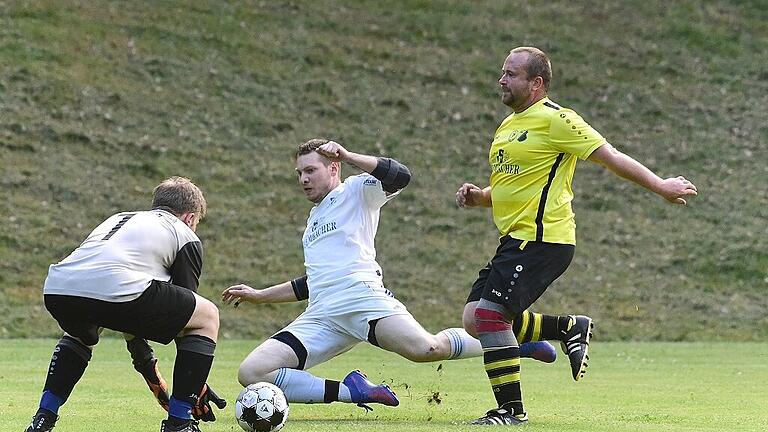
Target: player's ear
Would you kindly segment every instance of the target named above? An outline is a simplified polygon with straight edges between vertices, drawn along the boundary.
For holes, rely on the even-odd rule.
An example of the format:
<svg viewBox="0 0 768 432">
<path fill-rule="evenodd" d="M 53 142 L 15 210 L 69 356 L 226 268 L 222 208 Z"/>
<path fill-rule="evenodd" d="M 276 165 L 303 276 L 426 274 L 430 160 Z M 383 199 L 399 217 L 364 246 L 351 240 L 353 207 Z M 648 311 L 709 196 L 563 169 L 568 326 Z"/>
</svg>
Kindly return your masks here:
<svg viewBox="0 0 768 432">
<path fill-rule="evenodd" d="M 196 226 L 196 214 L 193 212 L 189 212 L 182 214 L 179 218 L 183 222 L 189 227 L 194 230 Z"/>
<path fill-rule="evenodd" d="M 341 167 L 341 163 L 339 162 L 331 162 L 330 168 L 332 176 L 340 176 Z"/>
</svg>

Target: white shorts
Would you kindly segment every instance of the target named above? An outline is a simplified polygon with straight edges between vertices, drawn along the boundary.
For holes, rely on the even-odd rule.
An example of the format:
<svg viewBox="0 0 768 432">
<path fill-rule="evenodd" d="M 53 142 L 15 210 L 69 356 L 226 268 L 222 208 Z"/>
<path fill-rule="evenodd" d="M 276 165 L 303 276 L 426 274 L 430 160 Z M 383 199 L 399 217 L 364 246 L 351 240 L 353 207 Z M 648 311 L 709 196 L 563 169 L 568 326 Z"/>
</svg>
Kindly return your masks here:
<svg viewBox="0 0 768 432">
<path fill-rule="evenodd" d="M 349 350 L 357 344 L 368 339 L 370 321 L 394 315 L 410 315 L 405 306 L 379 283 L 369 282 L 362 282 L 357 285 L 339 292 L 324 295 L 319 299 L 309 305 L 305 311 L 280 332 L 290 332 L 302 343 L 307 352 L 304 369 L 308 369 Z"/>
</svg>

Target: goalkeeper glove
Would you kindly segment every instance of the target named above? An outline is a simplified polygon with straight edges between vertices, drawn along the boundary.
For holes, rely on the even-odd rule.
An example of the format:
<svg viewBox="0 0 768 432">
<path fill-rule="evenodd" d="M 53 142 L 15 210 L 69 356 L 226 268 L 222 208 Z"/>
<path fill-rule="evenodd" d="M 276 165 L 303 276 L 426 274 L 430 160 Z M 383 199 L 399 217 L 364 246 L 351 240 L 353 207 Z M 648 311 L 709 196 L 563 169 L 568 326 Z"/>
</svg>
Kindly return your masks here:
<svg viewBox="0 0 768 432">
<path fill-rule="evenodd" d="M 153 358 L 143 364 L 134 364 L 135 368 L 144 378 L 150 390 L 159 404 L 165 411 L 169 411 L 169 400 L 168 385 L 161 375 L 158 366 L 158 358 Z"/>
<path fill-rule="evenodd" d="M 128 351 L 130 352 L 135 370 L 141 374 L 145 380 L 150 390 L 162 408 L 167 412 L 169 408 L 169 396 L 167 383 L 160 374 L 158 366 L 158 359 L 154 356 L 154 352 L 149 344 L 145 339 L 126 335 L 126 342 Z"/>
<path fill-rule="evenodd" d="M 213 410 L 210 404 L 212 402 L 220 409 L 224 409 L 228 403 L 224 399 L 220 398 L 207 383 L 204 384 L 197 402 L 192 408 L 192 415 L 195 420 L 201 420 L 205 422 L 215 421 L 216 418 Z"/>
</svg>

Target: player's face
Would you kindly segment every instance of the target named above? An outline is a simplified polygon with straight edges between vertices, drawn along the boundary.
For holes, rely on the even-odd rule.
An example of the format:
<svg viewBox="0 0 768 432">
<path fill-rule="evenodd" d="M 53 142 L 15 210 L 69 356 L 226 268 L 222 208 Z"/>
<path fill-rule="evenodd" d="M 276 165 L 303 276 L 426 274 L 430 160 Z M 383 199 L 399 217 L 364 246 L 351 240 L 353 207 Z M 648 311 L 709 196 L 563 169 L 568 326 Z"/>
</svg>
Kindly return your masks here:
<svg viewBox="0 0 768 432">
<path fill-rule="evenodd" d="M 533 80 L 529 80 L 525 68 L 527 64 L 529 54 L 525 52 L 512 53 L 506 58 L 499 81 L 502 92 L 502 102 L 517 112 L 521 108 L 527 107 L 530 98 L 533 90 Z"/>
<path fill-rule="evenodd" d="M 332 163 L 327 159 L 316 152 L 312 152 L 308 154 L 298 156 L 296 162 L 296 170 L 298 177 L 299 183 L 308 199 L 315 203 L 319 203 L 332 190 L 339 184 L 338 173 L 338 163 Z"/>
</svg>

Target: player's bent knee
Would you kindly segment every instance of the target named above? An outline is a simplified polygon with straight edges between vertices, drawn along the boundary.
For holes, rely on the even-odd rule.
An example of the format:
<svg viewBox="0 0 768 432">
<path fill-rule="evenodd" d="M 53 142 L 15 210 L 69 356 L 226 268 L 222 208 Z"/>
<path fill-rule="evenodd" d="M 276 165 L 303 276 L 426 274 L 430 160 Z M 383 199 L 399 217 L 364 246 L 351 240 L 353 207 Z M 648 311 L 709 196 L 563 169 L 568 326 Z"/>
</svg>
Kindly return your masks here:
<svg viewBox="0 0 768 432">
<path fill-rule="evenodd" d="M 268 376 L 269 371 L 263 370 L 258 367 L 258 362 L 246 358 L 241 364 L 238 370 L 238 382 L 244 387 L 250 384 L 265 381 L 269 381 Z"/>
<path fill-rule="evenodd" d="M 475 317 L 475 310 L 479 301 L 474 301 L 466 304 L 462 316 L 462 323 L 464 330 L 473 337 L 477 338 L 477 333 Z"/>
<path fill-rule="evenodd" d="M 462 318 L 462 324 L 464 329 L 467 333 L 473 337 L 477 338 L 477 332 L 474 315 L 474 311 L 470 311 L 472 312 L 468 314 L 466 311 Z"/>
<path fill-rule="evenodd" d="M 215 304 L 205 298 L 201 303 L 195 313 L 200 313 L 203 321 L 204 326 L 208 328 L 214 329 L 218 332 L 219 324 L 219 311 Z"/>
<path fill-rule="evenodd" d="M 196 296 L 196 305 L 193 313 L 182 334 L 186 335 L 193 334 L 198 334 L 209 338 L 216 341 L 219 329 L 219 312 L 217 307 L 210 301 L 200 296 Z"/>
</svg>

